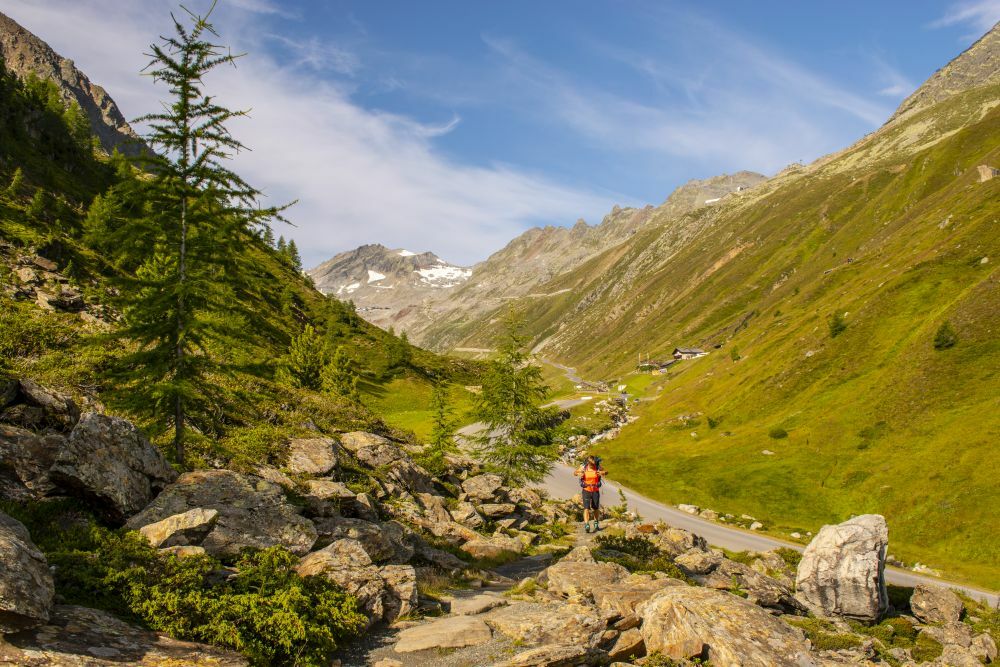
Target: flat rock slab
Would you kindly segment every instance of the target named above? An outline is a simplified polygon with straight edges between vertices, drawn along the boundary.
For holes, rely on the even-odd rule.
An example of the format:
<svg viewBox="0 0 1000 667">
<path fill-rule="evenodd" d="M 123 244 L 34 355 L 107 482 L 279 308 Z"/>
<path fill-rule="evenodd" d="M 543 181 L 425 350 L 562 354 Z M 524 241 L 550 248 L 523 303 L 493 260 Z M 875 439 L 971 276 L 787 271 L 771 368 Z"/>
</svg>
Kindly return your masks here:
<svg viewBox="0 0 1000 667">
<path fill-rule="evenodd" d="M 480 619 L 469 616 L 455 616 L 441 619 L 404 630 L 400 633 L 394 649 L 397 653 L 408 653 L 432 649 L 449 649 L 466 647 L 486 643 L 492 638 L 492 633 L 488 625 Z"/>
<path fill-rule="evenodd" d="M 606 628 L 606 621 L 595 607 L 572 603 L 549 604 L 530 602 L 520 602 L 509 606 L 491 611 L 484 617 L 487 623 L 496 630 L 517 641 L 532 645 L 555 644 L 572 644 L 587 647 L 595 647 Z"/>
<path fill-rule="evenodd" d="M 494 667 L 577 667 L 581 665 L 600 665 L 606 662 L 607 654 L 601 651 L 577 645 L 548 645 L 520 653 L 508 660 L 494 665 Z"/>
<path fill-rule="evenodd" d="M 146 667 L 182 667 L 208 665 L 215 667 L 244 667 L 249 663 L 240 655 L 208 645 L 177 640 L 129 625 L 104 612 L 81 607 L 56 605 L 48 623 L 35 629 L 5 636 L 0 643 L 0 667 L 29 666 L 36 667 L 95 667 L 131 665 Z"/>
<path fill-rule="evenodd" d="M 508 604 L 507 600 L 497 595 L 489 593 L 483 593 L 472 597 L 464 598 L 456 598 L 450 601 L 450 612 L 454 615 L 474 615 L 483 613 Z"/>
</svg>

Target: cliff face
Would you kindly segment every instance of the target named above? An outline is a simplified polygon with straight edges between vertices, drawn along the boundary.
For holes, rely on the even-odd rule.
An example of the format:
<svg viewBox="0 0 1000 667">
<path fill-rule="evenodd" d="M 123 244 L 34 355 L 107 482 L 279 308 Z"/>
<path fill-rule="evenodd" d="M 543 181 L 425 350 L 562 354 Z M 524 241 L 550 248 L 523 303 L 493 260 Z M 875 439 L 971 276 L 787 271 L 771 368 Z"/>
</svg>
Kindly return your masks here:
<svg viewBox="0 0 1000 667">
<path fill-rule="evenodd" d="M 7 69 L 23 79 L 33 75 L 55 83 L 65 104 L 75 102 L 87 114 L 93 134 L 99 139 L 102 148 L 109 153 L 116 149 L 126 155 L 136 155 L 148 149 L 128 123 L 114 101 L 104 88 L 92 82 L 84 73 L 77 69 L 72 61 L 59 55 L 47 44 L 6 15 L 0 12 L 0 54 Z"/>
</svg>

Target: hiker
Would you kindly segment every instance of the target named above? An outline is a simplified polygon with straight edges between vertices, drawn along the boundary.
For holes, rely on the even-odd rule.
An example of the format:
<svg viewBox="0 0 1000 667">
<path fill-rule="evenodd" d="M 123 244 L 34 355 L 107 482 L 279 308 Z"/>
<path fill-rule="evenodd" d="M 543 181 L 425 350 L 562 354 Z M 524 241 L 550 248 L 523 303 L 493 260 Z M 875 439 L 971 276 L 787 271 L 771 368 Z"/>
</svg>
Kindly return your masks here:
<svg viewBox="0 0 1000 667">
<path fill-rule="evenodd" d="M 581 493 L 584 510 L 585 531 L 588 533 L 600 530 L 600 488 L 602 484 L 602 477 L 608 473 L 601 467 L 601 459 L 590 454 L 584 464 L 574 472 L 575 476 L 580 477 Z M 594 526 L 591 530 L 591 516 L 593 520 Z"/>
</svg>

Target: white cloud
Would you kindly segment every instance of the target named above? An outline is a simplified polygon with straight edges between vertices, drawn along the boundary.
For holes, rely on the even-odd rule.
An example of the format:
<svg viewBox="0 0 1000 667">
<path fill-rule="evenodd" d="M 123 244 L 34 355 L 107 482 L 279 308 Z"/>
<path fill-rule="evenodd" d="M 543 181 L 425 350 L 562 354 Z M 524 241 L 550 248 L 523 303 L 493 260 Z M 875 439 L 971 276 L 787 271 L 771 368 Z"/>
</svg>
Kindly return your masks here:
<svg viewBox="0 0 1000 667">
<path fill-rule="evenodd" d="M 225 2 L 213 19 L 224 41 L 236 51 L 249 50 L 237 67 L 214 71 L 207 85 L 227 107 L 251 109 L 250 118 L 233 123 L 233 133 L 253 150 L 237 155 L 234 166 L 251 183 L 265 190 L 274 204 L 298 198 L 299 202 L 288 214 L 297 228 L 275 230 L 295 238 L 306 264 L 313 265 L 338 252 L 364 243 L 381 242 L 388 246 L 428 248 L 454 262 L 470 263 L 497 249 L 530 225 L 599 217 L 613 205 L 612 197 L 568 186 L 519 167 L 502 164 L 469 165 L 446 158 L 432 144 L 434 138 L 451 131 L 460 123 L 457 115 L 442 123 L 427 123 L 397 114 L 373 112 L 353 102 L 347 91 L 320 78 L 315 71 L 274 60 L 263 46 L 272 32 L 265 17 L 285 13 L 277 4 L 260 0 L 242 0 L 236 6 Z M 148 45 L 169 28 L 169 11 L 177 8 L 172 1 L 125 3 L 115 0 L 50 0 L 43 5 L 29 0 L 7 0 L 4 10 L 79 66 L 91 79 L 107 88 L 130 119 L 156 109 L 166 90 L 137 73 L 147 64 Z M 350 70 L 333 50 L 316 54 L 314 61 Z M 193 9 L 203 10 L 209 3 L 195 0 Z"/>
<path fill-rule="evenodd" d="M 944 27 L 956 25 L 964 25 L 977 30 L 976 37 L 990 30 L 1000 19 L 1000 0 L 976 0 L 969 2 L 957 2 L 950 5 L 943 16 L 932 23 L 930 27 Z"/>
</svg>

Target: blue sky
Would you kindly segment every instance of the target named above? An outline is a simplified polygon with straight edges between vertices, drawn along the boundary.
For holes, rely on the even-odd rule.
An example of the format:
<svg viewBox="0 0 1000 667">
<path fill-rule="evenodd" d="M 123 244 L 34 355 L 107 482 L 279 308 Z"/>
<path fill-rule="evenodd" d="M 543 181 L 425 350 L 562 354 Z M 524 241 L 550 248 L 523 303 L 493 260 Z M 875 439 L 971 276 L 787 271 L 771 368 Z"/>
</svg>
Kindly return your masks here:
<svg viewBox="0 0 1000 667">
<path fill-rule="evenodd" d="M 657 204 L 684 181 L 747 168 L 770 175 L 794 160 L 808 161 L 846 146 L 879 126 L 906 95 L 1000 19 L 1000 0 L 876 2 L 735 2 L 689 3 L 640 1 L 444 2 L 221 0 L 214 20 L 224 42 L 249 53 L 236 70 L 214 74 L 208 85 L 230 106 L 252 108 L 252 116 L 232 129 L 253 151 L 237 156 L 236 168 L 277 202 L 299 199 L 289 214 L 296 227 L 277 230 L 297 239 L 307 266 L 368 241 L 438 254 L 458 264 L 479 261 L 531 225 L 597 222 L 614 205 Z M 165 92 L 140 75 L 145 47 L 169 27 L 169 13 L 178 3 L 165 0 L 4 0 L 3 9 L 110 91 L 129 119 L 154 109 Z M 188 6 L 204 10 L 209 0 L 190 0 Z"/>
</svg>

